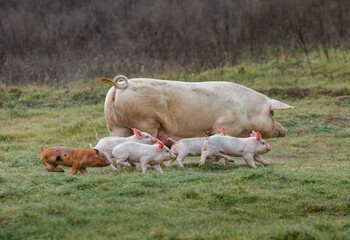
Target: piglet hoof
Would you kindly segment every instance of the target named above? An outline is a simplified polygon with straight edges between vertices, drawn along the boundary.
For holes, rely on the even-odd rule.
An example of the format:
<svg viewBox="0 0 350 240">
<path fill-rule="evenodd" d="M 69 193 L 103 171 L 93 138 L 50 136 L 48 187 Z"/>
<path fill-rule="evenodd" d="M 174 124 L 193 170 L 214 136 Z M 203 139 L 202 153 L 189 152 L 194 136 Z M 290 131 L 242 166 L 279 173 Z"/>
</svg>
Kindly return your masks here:
<svg viewBox="0 0 350 240">
<path fill-rule="evenodd" d="M 268 166 L 272 165 L 270 164 L 272 163 L 267 162 L 263 165 Z"/>
<path fill-rule="evenodd" d="M 113 164 L 110 164 L 109 167 L 114 171 L 119 171 L 118 167 L 117 169 Z M 102 169 L 101 167 L 101 171 L 102 173 Z"/>
<path fill-rule="evenodd" d="M 201 161 L 198 166 L 200 168 L 202 165 Z"/>
</svg>

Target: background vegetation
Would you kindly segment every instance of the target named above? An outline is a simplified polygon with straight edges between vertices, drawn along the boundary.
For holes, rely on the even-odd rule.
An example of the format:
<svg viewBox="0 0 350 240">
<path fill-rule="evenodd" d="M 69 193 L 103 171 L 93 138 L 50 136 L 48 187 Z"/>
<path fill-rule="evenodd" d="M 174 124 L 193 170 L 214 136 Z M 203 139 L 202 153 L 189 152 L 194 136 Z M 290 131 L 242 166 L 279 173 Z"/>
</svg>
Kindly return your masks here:
<svg viewBox="0 0 350 240">
<path fill-rule="evenodd" d="M 28 0 L 8 0 L 0 2 L 0 80 L 3 86 L 34 83 L 56 86 L 61 86 L 76 80 L 96 78 L 103 75 L 111 77 L 122 73 L 128 76 L 155 76 L 162 74 L 196 73 L 211 69 L 235 65 L 241 61 L 264 62 L 274 59 L 282 59 L 299 61 L 313 51 L 321 58 L 331 59 L 329 50 L 334 48 L 340 51 L 340 55 L 346 61 L 344 51 L 349 48 L 350 30 L 350 2 L 346 0 L 329 1 L 319 0 L 252 0 L 248 1 L 238 0 L 234 1 L 220 0 L 216 1 L 202 0 L 181 1 L 177 0 L 107 0 L 103 1 L 89 0 L 64 0 L 50 1 Z"/>
</svg>

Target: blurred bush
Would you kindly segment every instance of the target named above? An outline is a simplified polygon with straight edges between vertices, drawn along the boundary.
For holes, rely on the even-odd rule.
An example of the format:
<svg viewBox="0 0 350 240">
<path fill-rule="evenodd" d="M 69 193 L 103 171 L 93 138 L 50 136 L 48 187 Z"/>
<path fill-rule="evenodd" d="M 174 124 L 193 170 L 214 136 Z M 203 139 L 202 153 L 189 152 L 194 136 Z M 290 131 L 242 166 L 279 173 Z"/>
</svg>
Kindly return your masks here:
<svg viewBox="0 0 350 240">
<path fill-rule="evenodd" d="M 274 58 L 295 58 L 311 50 L 319 52 L 321 57 L 329 58 L 328 48 L 336 48 L 342 51 L 349 47 L 350 27 L 350 1 L 346 0 L 329 1 L 321 0 L 238 0 L 234 1 L 226 0 L 193 0 L 189 1 L 171 0 L 61 0 L 51 1 L 29 0 L 8 0 L 0 2 L 0 81 L 6 85 L 35 83 L 58 86 L 77 79 L 104 76 L 112 77 L 118 74 L 135 75 L 143 77 L 166 73 L 200 72 L 207 69 L 233 65 L 242 60 L 258 62 Z"/>
</svg>

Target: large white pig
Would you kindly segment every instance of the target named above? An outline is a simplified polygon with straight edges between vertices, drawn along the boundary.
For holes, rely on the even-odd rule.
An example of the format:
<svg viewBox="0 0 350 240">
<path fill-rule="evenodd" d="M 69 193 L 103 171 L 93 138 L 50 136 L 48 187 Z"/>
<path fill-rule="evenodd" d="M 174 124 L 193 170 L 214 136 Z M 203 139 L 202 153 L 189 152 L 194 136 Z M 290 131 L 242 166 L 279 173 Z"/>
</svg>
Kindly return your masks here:
<svg viewBox="0 0 350 240">
<path fill-rule="evenodd" d="M 112 80 L 100 77 L 100 81 L 112 85 L 105 98 L 105 114 L 111 136 L 119 136 L 124 137 L 132 135 L 132 127 L 148 133 L 164 142 L 170 137 L 175 140 L 194 137 L 203 137 L 207 134 L 211 135 L 215 134 L 215 129 L 221 126 L 225 127 L 228 135 L 239 137 L 248 137 L 253 129 L 260 132 L 264 138 L 283 137 L 287 134 L 287 130 L 282 127 L 274 118 L 274 109 L 281 109 L 294 108 L 284 103 L 271 99 L 264 95 L 241 85 L 230 82 L 186 82 L 162 80 L 142 78 L 128 79 L 124 76 L 119 75 Z"/>
</svg>

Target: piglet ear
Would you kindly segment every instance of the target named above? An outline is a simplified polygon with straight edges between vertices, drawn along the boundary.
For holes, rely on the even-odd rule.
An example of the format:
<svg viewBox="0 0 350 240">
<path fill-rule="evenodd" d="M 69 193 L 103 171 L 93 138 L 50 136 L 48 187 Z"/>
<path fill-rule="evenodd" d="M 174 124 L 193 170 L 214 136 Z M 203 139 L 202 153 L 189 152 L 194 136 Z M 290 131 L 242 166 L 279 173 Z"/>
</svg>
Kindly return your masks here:
<svg viewBox="0 0 350 240">
<path fill-rule="evenodd" d="M 271 98 L 269 102 L 270 104 L 270 110 L 279 109 L 284 109 L 295 108 L 284 103 L 277 100 L 272 99 Z"/>
<path fill-rule="evenodd" d="M 94 148 L 93 150 L 94 150 L 97 157 L 99 154 L 99 150 Z"/>
<path fill-rule="evenodd" d="M 216 130 L 216 134 L 221 134 L 221 132 L 217 127 Z"/>
<path fill-rule="evenodd" d="M 253 129 L 252 132 L 250 135 L 250 137 L 256 137 L 257 134 Z"/>
<path fill-rule="evenodd" d="M 135 136 L 139 139 L 141 139 L 141 132 L 135 128 L 133 129 L 134 135 L 137 135 Z"/>
<path fill-rule="evenodd" d="M 164 148 L 164 144 L 160 141 L 158 141 L 159 146 L 159 150 L 162 150 Z"/>
<path fill-rule="evenodd" d="M 256 140 L 257 142 L 261 140 L 261 135 L 258 131 L 256 134 Z"/>
<path fill-rule="evenodd" d="M 226 129 L 223 127 L 221 127 L 221 129 L 222 135 L 226 136 L 227 134 Z"/>
</svg>

